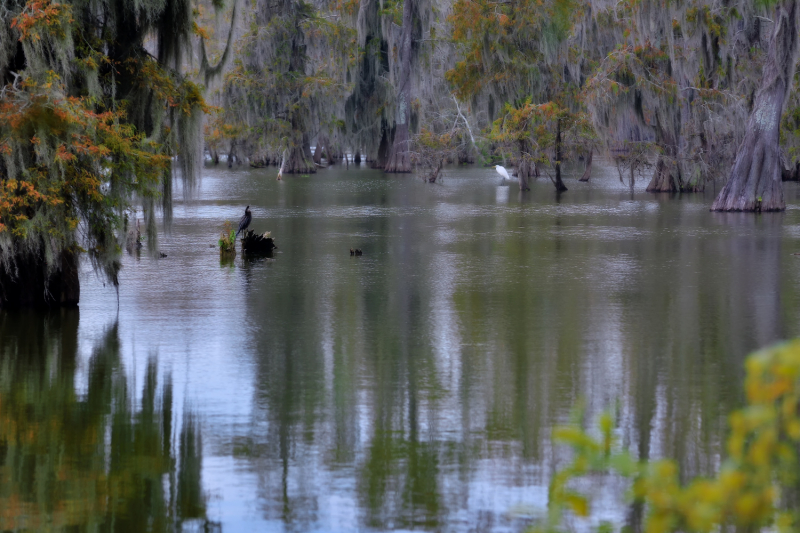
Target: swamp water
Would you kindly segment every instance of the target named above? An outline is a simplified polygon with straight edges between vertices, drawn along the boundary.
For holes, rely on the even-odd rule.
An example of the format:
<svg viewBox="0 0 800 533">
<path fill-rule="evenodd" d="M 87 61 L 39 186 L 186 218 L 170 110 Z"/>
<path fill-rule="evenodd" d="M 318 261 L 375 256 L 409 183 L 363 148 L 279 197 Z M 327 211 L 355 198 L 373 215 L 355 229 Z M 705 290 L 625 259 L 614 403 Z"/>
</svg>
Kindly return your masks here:
<svg viewBox="0 0 800 533">
<path fill-rule="evenodd" d="M 720 462 L 727 413 L 742 403 L 743 358 L 754 349 L 800 333 L 800 225 L 800 189 L 789 183 L 785 214 L 710 214 L 713 193 L 669 197 L 626 188 L 612 170 L 597 167 L 588 185 L 567 179 L 568 192 L 558 197 L 544 177 L 522 198 L 515 183 L 503 187 L 492 168 L 449 168 L 441 185 L 360 168 L 333 168 L 276 183 L 274 170 L 227 169 L 207 167 L 195 201 L 176 204 L 171 234 L 160 237 L 165 258 L 124 255 L 119 296 L 88 271 L 83 275 L 80 310 L 0 312 L 0 529 L 122 531 L 220 528 L 224 531 L 518 531 L 545 511 L 549 479 L 570 454 L 550 440 L 551 431 L 582 401 L 589 421 L 606 408 L 615 408 L 619 442 L 645 457 L 676 457 L 686 476 L 713 472 Z M 272 259 L 221 261 L 215 246 L 223 221 L 236 222 L 249 204 L 256 232 L 271 231 L 279 248 Z M 594 519 L 624 523 L 629 513 L 620 480 L 598 476 L 581 488 L 596 493 Z M 350 247 L 363 249 L 362 257 L 350 257 Z"/>
</svg>

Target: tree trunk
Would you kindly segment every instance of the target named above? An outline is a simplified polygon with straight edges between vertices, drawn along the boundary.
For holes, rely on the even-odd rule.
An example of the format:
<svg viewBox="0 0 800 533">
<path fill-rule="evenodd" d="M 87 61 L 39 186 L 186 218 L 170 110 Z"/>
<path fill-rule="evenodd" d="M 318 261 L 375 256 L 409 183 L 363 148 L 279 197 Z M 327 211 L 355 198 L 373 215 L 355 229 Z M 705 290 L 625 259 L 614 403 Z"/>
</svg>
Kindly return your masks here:
<svg viewBox="0 0 800 533">
<path fill-rule="evenodd" d="M 362 160 L 360 150 L 356 150 L 354 155 L 353 160 L 354 164 L 360 164 Z"/>
<path fill-rule="evenodd" d="M 562 156 L 561 149 L 562 145 L 561 128 L 561 122 L 560 118 L 557 122 L 556 146 L 555 147 L 556 151 L 555 180 L 554 184 L 558 192 L 563 192 L 568 190 L 564 184 L 561 177 L 561 160 Z"/>
<path fill-rule="evenodd" d="M 386 169 L 387 153 L 389 150 L 389 141 L 387 129 L 384 127 L 382 130 L 381 138 L 376 157 L 371 159 L 368 156 L 367 161 L 372 168 L 381 169 Z"/>
<path fill-rule="evenodd" d="M 385 172 L 394 173 L 404 173 L 411 172 L 411 160 L 409 131 L 410 115 L 410 105 L 413 100 L 413 89 L 411 77 L 413 9 L 413 0 L 405 0 L 404 6 L 400 45 L 400 60 L 401 64 L 398 90 L 397 105 L 395 116 L 395 129 L 393 142 L 385 168 Z"/>
<path fill-rule="evenodd" d="M 520 140 L 520 157 L 517 166 L 517 175 L 520 191 L 526 191 L 530 190 L 529 183 L 529 178 L 531 174 L 531 168 L 532 164 L 528 158 L 524 155 L 529 153 L 529 149 L 525 140 Z"/>
<path fill-rule="evenodd" d="M 663 157 L 659 155 L 652 178 L 646 189 L 647 192 L 678 192 L 678 187 L 673 172 L 675 166 L 669 162 Z"/>
<path fill-rule="evenodd" d="M 585 171 L 579 181 L 584 182 L 588 182 L 591 177 L 592 164 L 593 158 L 593 148 L 591 148 L 586 163 Z"/>
<path fill-rule="evenodd" d="M 80 291 L 78 273 L 78 258 L 72 250 L 63 250 L 59 259 L 57 268 L 49 272 L 43 256 L 37 252 L 18 251 L 10 272 L 0 265 L 0 308 L 78 306 Z"/>
<path fill-rule="evenodd" d="M 761 85 L 756 94 L 753 109 L 748 119 L 745 136 L 737 151 L 730 177 L 710 209 L 717 211 L 779 211 L 785 209 L 780 161 L 779 142 L 780 120 L 786 96 L 790 90 L 795 67 L 798 44 L 798 10 L 798 0 L 785 0 L 777 5 L 774 20 L 774 29 L 769 47 L 767 60 L 763 69 Z"/>
<path fill-rule="evenodd" d="M 635 164 L 632 162 L 630 166 L 630 175 L 629 184 L 631 192 L 632 193 L 634 192 L 635 184 Z"/>
<path fill-rule="evenodd" d="M 323 144 L 325 141 L 323 135 L 318 135 L 317 142 L 313 156 L 313 160 L 316 165 L 321 165 L 321 162 L 323 150 Z"/>
<path fill-rule="evenodd" d="M 228 168 L 232 168 L 234 155 L 235 153 L 235 147 L 236 145 L 235 140 L 231 140 L 230 148 L 229 153 L 227 158 Z"/>
<path fill-rule="evenodd" d="M 327 142 L 325 146 L 325 154 L 328 165 L 332 165 L 341 159 L 337 149 L 334 146 L 332 149 L 330 142 Z"/>
<path fill-rule="evenodd" d="M 316 172 L 316 167 L 310 154 L 310 148 L 307 140 L 307 136 L 303 134 L 301 143 L 292 147 L 288 150 L 288 155 L 283 166 L 283 174 L 307 174 Z"/>
<path fill-rule="evenodd" d="M 782 181 L 800 181 L 800 161 L 798 161 L 793 168 L 782 168 Z"/>
</svg>

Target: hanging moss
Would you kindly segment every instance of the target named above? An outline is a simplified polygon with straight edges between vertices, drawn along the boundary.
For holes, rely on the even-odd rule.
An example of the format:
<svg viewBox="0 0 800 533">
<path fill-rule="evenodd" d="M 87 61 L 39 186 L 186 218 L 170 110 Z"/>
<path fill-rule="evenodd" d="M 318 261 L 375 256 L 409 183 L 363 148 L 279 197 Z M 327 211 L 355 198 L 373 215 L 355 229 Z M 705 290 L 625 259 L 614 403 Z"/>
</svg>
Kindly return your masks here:
<svg viewBox="0 0 800 533">
<path fill-rule="evenodd" d="M 199 121 L 206 108 L 201 89 L 180 73 L 193 29 L 191 3 L 187 0 L 75 0 L 55 4 L 49 0 L 8 0 L 0 10 L 0 78 L 6 83 L 0 95 L 0 276 L 4 290 L 15 283 L 46 288 L 36 292 L 35 304 L 64 303 L 47 292 L 47 287 L 74 274 L 67 258 L 84 249 L 94 266 L 112 283 L 117 285 L 125 212 L 139 203 L 145 210 L 149 246 L 155 250 L 155 209 L 161 209 L 167 222 L 171 215 L 171 180 L 172 156 L 178 154 L 186 191 L 199 171 Z M 20 278 L 21 268 L 37 273 L 37 281 Z M 149 52 L 144 41 L 154 35 L 155 54 Z M 0 305 L 14 304 L 13 299 L 6 290 Z"/>
</svg>

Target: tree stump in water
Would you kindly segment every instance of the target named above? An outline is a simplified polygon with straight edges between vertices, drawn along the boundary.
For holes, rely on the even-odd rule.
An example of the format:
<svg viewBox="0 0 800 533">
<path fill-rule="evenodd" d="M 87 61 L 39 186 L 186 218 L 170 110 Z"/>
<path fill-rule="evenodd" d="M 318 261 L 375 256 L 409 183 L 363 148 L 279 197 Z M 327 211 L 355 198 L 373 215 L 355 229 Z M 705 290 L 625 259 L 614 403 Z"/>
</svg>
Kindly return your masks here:
<svg viewBox="0 0 800 533">
<path fill-rule="evenodd" d="M 247 230 L 242 238 L 242 250 L 244 254 L 259 255 L 271 255 L 273 250 L 277 247 L 271 237 L 269 232 L 267 232 L 262 235 L 257 234 L 252 230 Z"/>
</svg>

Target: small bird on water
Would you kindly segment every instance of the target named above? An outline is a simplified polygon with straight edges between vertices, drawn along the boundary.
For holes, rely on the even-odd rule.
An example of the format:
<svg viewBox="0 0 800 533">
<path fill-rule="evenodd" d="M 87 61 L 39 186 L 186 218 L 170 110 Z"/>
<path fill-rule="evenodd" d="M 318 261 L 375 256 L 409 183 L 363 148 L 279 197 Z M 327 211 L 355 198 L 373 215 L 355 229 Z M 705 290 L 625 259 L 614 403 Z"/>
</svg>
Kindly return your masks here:
<svg viewBox="0 0 800 533">
<path fill-rule="evenodd" d="M 239 233 L 245 231 L 249 226 L 252 220 L 252 216 L 249 205 L 246 208 L 245 213 L 240 220 L 238 228 L 236 235 L 238 237 Z"/>
</svg>

